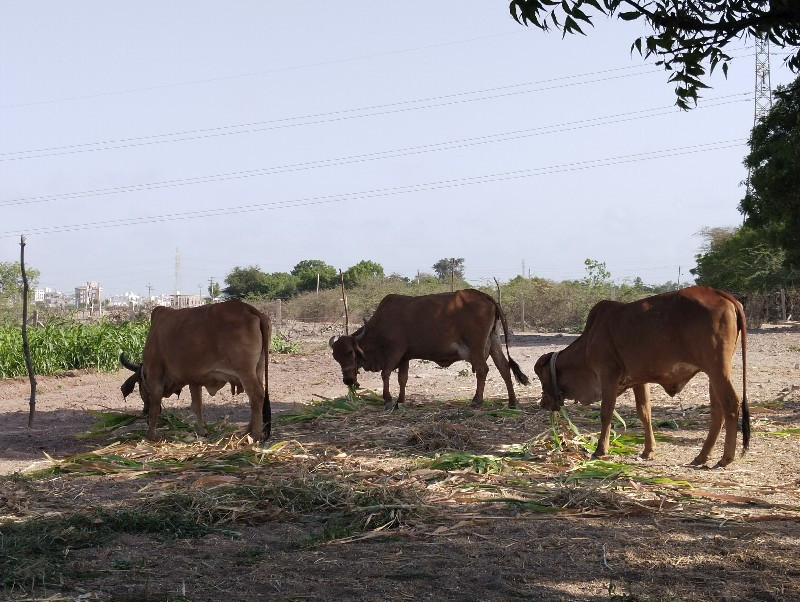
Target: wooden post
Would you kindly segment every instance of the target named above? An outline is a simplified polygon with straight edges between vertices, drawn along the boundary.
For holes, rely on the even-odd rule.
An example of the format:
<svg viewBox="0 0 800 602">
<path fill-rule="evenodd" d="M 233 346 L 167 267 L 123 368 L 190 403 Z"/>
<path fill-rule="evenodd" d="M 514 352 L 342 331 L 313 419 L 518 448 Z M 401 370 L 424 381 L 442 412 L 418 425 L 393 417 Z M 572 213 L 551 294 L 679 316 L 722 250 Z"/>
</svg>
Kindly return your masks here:
<svg viewBox="0 0 800 602">
<path fill-rule="evenodd" d="M 276 326 L 279 330 L 280 329 L 282 324 L 282 301 L 281 299 L 277 299 L 276 318 Z"/>
<path fill-rule="evenodd" d="M 455 259 L 451 257 L 451 292 L 454 292 L 454 273 Z"/>
<path fill-rule="evenodd" d="M 786 304 L 785 291 L 782 287 L 780 290 L 781 307 L 781 311 L 782 321 L 786 321 L 787 317 L 786 310 Z"/>
<path fill-rule="evenodd" d="M 341 282 L 342 298 L 344 306 L 345 316 L 345 335 L 349 335 L 349 316 L 347 299 L 344 284 L 344 280 L 342 271 L 340 268 L 340 278 Z"/>
<path fill-rule="evenodd" d="M 20 260 L 21 273 L 23 281 L 23 303 L 22 332 L 23 348 L 26 366 L 29 376 L 31 391 L 29 406 L 29 411 L 28 428 L 32 427 L 35 409 L 36 389 L 36 381 L 32 364 L 27 335 L 27 307 L 29 287 L 25 268 L 24 259 L 25 237 L 21 235 L 20 245 L 21 249 Z"/>
<path fill-rule="evenodd" d="M 525 305 L 524 296 L 521 292 L 520 294 L 521 314 L 521 319 L 522 323 L 521 330 L 525 332 Z"/>
</svg>

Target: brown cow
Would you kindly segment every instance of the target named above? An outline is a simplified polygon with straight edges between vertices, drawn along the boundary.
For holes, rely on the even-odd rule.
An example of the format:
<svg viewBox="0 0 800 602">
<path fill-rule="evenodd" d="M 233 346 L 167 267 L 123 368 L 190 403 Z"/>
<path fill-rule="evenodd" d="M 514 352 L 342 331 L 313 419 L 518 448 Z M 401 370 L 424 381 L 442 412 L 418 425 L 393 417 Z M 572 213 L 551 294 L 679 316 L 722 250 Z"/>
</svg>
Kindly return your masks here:
<svg viewBox="0 0 800 602">
<path fill-rule="evenodd" d="M 692 465 L 705 465 L 719 436 L 724 420 L 726 435 L 723 455 L 717 466 L 727 466 L 735 457 L 739 400 L 730 378 L 731 366 L 738 336 L 741 331 L 743 380 L 742 413 L 743 455 L 749 446 L 750 421 L 746 395 L 746 320 L 742 305 L 729 294 L 705 286 L 695 286 L 675 292 L 664 293 L 626 304 L 614 301 L 600 301 L 590 311 L 585 328 L 581 336 L 563 350 L 541 356 L 534 366 L 543 388 L 542 407 L 555 411 L 562 407 L 565 397 L 586 404 L 601 400 L 601 432 L 594 457 L 607 455 L 612 414 L 618 394 L 633 388 L 638 415 L 644 428 L 645 440 L 642 458 L 650 458 L 655 444 L 651 421 L 651 410 L 648 383 L 660 384 L 670 396 L 676 395 L 694 375 L 701 371 L 708 375 L 711 407 L 711 423 L 708 435 L 698 456 L 692 461 Z"/>
<path fill-rule="evenodd" d="M 161 410 L 161 399 L 179 393 L 184 386 L 189 386 L 193 409 L 197 418 L 198 435 L 205 435 L 205 425 L 202 413 L 202 386 L 212 395 L 229 382 L 233 391 L 244 389 L 250 399 L 251 417 L 248 430 L 254 438 L 268 438 L 271 430 L 271 409 L 268 391 L 268 353 L 271 335 L 271 325 L 268 317 L 250 305 L 236 300 L 178 310 L 158 306 L 151 313 L 151 324 L 144 348 L 142 365 L 135 364 L 121 357 L 124 366 L 135 371 L 120 388 L 126 398 L 137 383 L 148 419 L 148 439 L 156 439 L 156 426 Z M 261 379 L 262 371 L 264 376 L 263 386 Z"/>
<path fill-rule="evenodd" d="M 508 330 L 505 317 L 499 305 L 488 295 L 473 289 L 421 296 L 389 295 L 383 298 L 369 321 L 350 336 L 332 337 L 329 342 L 335 360 L 341 365 L 344 384 L 355 385 L 359 368 L 374 372 L 381 371 L 383 380 L 383 395 L 385 409 L 392 409 L 404 401 L 410 359 L 431 360 L 444 368 L 459 360 L 468 360 L 477 378 L 477 388 L 472 403 L 475 407 L 482 403 L 486 377 L 489 369 L 486 360 L 490 354 L 507 386 L 509 407 L 515 407 L 517 402 L 511 378 L 511 370 L 520 384 L 528 384 L 528 379 L 509 355 L 507 360 L 503 352 L 497 327 L 501 322 L 505 334 Z M 399 397 L 393 405 L 389 388 L 389 376 L 394 369 L 398 369 Z M 506 353 L 508 348 L 506 333 Z"/>
</svg>

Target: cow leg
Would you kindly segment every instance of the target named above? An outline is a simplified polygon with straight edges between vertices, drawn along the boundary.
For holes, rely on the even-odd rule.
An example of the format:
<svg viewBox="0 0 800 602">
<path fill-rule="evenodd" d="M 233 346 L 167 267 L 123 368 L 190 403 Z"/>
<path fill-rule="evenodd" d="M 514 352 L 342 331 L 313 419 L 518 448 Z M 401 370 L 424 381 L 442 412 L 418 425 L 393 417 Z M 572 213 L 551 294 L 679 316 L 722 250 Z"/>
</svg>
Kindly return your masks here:
<svg viewBox="0 0 800 602">
<path fill-rule="evenodd" d="M 254 376 L 250 376 L 241 379 L 245 391 L 249 399 L 251 411 L 251 417 L 248 426 L 248 431 L 255 441 L 263 440 L 264 436 L 264 424 L 263 420 L 265 395 L 264 388 L 259 379 Z"/>
<path fill-rule="evenodd" d="M 399 395 L 397 400 L 397 404 L 404 403 L 405 399 L 405 391 L 409 373 L 409 359 L 402 359 L 398 367 L 398 373 Z"/>
<path fill-rule="evenodd" d="M 637 414 L 642 424 L 644 432 L 644 449 L 640 456 L 644 459 L 650 459 L 654 450 L 655 440 L 652 426 L 651 413 L 651 403 L 649 393 L 649 385 L 643 384 L 634 387 L 633 389 L 636 405 Z"/>
<path fill-rule="evenodd" d="M 198 436 L 203 437 L 206 435 L 205 424 L 203 416 L 202 403 L 202 390 L 201 386 L 191 385 L 189 387 L 191 398 L 191 408 L 195 414 L 196 418 L 197 430 Z"/>
<path fill-rule="evenodd" d="M 490 354 L 507 387 L 508 395 L 508 404 L 509 408 L 513 408 L 517 406 L 517 400 L 512 382 L 510 365 L 501 347 L 499 339 L 493 338 L 491 342 L 490 350 Z"/>
<path fill-rule="evenodd" d="M 476 376 L 477 382 L 476 392 L 471 403 L 472 407 L 478 407 L 483 403 L 485 384 L 489 369 L 485 357 L 480 356 L 476 357 L 474 355 L 471 360 L 472 369 Z"/>
<path fill-rule="evenodd" d="M 612 418 L 617 396 L 617 385 L 618 379 L 611 379 L 611 385 L 604 384 L 602 393 L 601 410 L 601 431 L 593 457 L 600 458 L 607 455 L 610 443 L 610 435 Z"/>
<path fill-rule="evenodd" d="M 162 398 L 159 396 L 152 396 L 149 401 L 148 406 L 148 429 L 147 438 L 151 441 L 156 441 L 159 439 L 156 432 L 156 429 L 162 408 Z"/>
<path fill-rule="evenodd" d="M 710 386 L 710 392 L 716 395 L 716 403 L 720 416 L 720 423 L 724 418 L 725 436 L 723 455 L 715 467 L 725 467 L 735 459 L 735 452 L 737 440 L 738 420 L 740 401 L 731 382 L 725 375 L 715 378 L 714 386 Z M 717 427 L 717 437 L 720 431 Z M 710 454 L 711 449 L 707 450 Z"/>
<path fill-rule="evenodd" d="M 716 389 L 710 380 L 709 393 L 711 409 L 709 432 L 700 452 L 689 465 L 697 466 L 704 465 L 708 460 L 712 450 L 718 438 L 722 428 L 723 420 L 723 411 L 717 395 Z"/>
</svg>

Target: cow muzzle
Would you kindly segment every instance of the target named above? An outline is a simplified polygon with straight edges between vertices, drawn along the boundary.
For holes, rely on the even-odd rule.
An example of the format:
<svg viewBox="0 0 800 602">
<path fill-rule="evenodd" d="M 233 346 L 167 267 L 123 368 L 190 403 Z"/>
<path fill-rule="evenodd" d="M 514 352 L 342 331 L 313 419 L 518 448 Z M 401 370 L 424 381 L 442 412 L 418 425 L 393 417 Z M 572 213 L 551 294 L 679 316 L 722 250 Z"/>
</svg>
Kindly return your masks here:
<svg viewBox="0 0 800 602">
<path fill-rule="evenodd" d="M 357 368 L 353 367 L 342 370 L 343 378 L 343 383 L 349 387 L 351 386 L 360 387 L 357 378 L 358 373 Z"/>
<path fill-rule="evenodd" d="M 540 401 L 540 407 L 546 410 L 553 411 L 559 411 L 564 405 L 563 399 L 559 400 L 547 394 L 543 394 L 543 395 Z"/>
</svg>

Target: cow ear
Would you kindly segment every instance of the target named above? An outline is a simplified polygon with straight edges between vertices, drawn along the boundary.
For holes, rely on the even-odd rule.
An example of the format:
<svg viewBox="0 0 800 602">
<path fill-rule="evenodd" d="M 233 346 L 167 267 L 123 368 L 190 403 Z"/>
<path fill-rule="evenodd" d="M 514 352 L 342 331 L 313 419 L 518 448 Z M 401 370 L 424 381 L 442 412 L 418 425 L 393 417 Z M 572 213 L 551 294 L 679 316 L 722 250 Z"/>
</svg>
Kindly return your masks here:
<svg viewBox="0 0 800 602">
<path fill-rule="evenodd" d="M 137 371 L 127 378 L 125 382 L 121 385 L 120 389 L 122 393 L 124 398 L 125 398 L 133 392 L 134 387 L 139 380 L 140 373 Z"/>
</svg>

